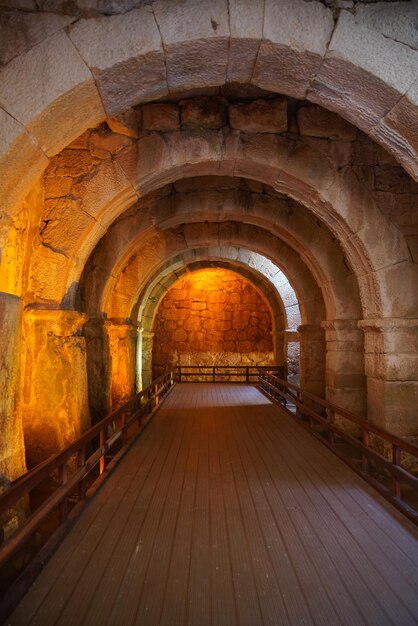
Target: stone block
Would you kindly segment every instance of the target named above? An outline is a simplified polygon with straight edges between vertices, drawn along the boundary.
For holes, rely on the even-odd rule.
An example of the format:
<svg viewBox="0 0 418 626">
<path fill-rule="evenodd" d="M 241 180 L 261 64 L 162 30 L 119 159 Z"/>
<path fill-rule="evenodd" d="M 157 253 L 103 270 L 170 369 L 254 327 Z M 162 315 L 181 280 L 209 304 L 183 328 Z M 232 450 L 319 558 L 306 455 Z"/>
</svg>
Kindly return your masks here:
<svg viewBox="0 0 418 626">
<path fill-rule="evenodd" d="M 166 56 L 167 80 L 170 91 L 183 90 L 220 85 L 225 83 L 228 58 L 229 33 L 228 16 L 227 0 L 214 0 L 210 3 L 199 0 L 173 0 L 167 3 L 163 0 L 158 0 L 153 3 L 153 9 L 164 46 Z"/>
<path fill-rule="evenodd" d="M 0 424 L 0 431 L 3 435 L 0 439 L 0 474 L 12 482 L 25 472 L 25 450 L 23 437 L 22 418 L 16 408 L 17 395 L 19 382 L 21 333 L 21 300 L 14 295 L 0 292 Z"/>
<path fill-rule="evenodd" d="M 25 313 L 24 333 L 26 350 L 25 360 L 27 371 L 23 378 L 22 413 L 24 421 L 26 451 L 29 468 L 68 445 L 90 426 L 87 385 L 86 352 L 85 338 L 81 336 L 81 329 L 87 317 L 74 311 L 32 310 Z"/>
<path fill-rule="evenodd" d="M 224 143 L 222 135 L 219 131 L 213 130 L 202 130 L 198 133 L 193 130 L 185 131 L 179 132 L 173 131 L 164 135 L 170 159 L 170 163 L 166 165 L 172 170 L 176 168 L 176 178 L 196 176 L 201 176 L 218 175 L 219 171 L 219 163 L 222 157 L 222 152 Z M 172 182 L 172 177 L 171 179 L 165 182 Z"/>
<path fill-rule="evenodd" d="M 132 142 L 132 138 L 122 134 L 118 134 L 107 132 L 95 132 L 90 135 L 88 143 L 92 158 L 109 159 L 131 144 Z"/>
<path fill-rule="evenodd" d="M 179 129 L 180 125 L 179 118 L 179 109 L 176 104 L 166 103 L 157 103 L 155 104 L 144 105 L 142 108 L 142 124 L 144 129 L 147 130 L 166 131 Z"/>
<path fill-rule="evenodd" d="M 48 159 L 39 147 L 34 137 L 30 135 L 22 125 L 0 108 L 0 205 L 3 213 L 2 220 L 6 237 L 8 232 L 7 213 L 11 216 L 23 202 L 31 187 L 40 177 L 49 162 Z M 4 237 L 0 230 L 0 248 L 4 243 Z"/>
<path fill-rule="evenodd" d="M 199 98 L 191 100 L 184 100 L 180 102 L 181 118 L 181 123 L 184 128 L 197 130 L 202 129 L 219 129 L 226 125 L 226 100 L 219 98 Z"/>
<path fill-rule="evenodd" d="M 263 30 L 264 3 L 251 0 L 229 0 L 229 13 L 230 31 L 231 37 L 230 41 L 227 74 L 227 80 L 230 82 L 235 82 L 243 84 L 250 84 Z"/>
<path fill-rule="evenodd" d="M 414 180 L 418 180 L 418 125 L 416 112 L 418 103 L 418 79 L 408 91 L 395 105 L 389 112 L 375 127 L 370 133 L 371 137 L 387 148 L 412 176 Z"/>
<path fill-rule="evenodd" d="M 258 100 L 248 103 L 244 103 L 230 104 L 228 109 L 230 126 L 234 129 L 240 130 L 245 132 L 270 133 L 279 133 L 287 131 L 287 101 L 283 97 L 270 100 Z"/>
<path fill-rule="evenodd" d="M 130 108 L 116 116 L 106 118 L 106 122 L 110 129 L 115 133 L 128 136 L 129 137 L 138 137 L 138 118 L 137 111 L 131 108 Z"/>
<path fill-rule="evenodd" d="M 415 435 L 418 430 L 418 418 L 416 410 L 418 403 L 418 381 L 385 381 L 368 377 L 367 382 L 368 414 L 368 419 L 373 423 L 399 436 L 404 437 Z"/>
<path fill-rule="evenodd" d="M 2 13 L 0 24 L 0 64 L 5 65 L 15 57 L 25 52 L 33 46 L 41 42 L 45 39 L 72 22 L 75 19 L 67 16 L 50 13 L 36 13 L 9 11 L 6 11 Z"/>
<path fill-rule="evenodd" d="M 354 15 L 356 22 L 368 28 L 382 34 L 383 36 L 418 50 L 418 38 L 416 25 L 417 7 L 416 2 L 398 2 L 388 3 L 383 1 L 364 4 L 357 2 Z"/>
<path fill-rule="evenodd" d="M 193 331 L 200 330 L 201 328 L 201 319 L 200 317 L 196 315 L 197 316 L 191 316 L 186 319 L 185 320 L 183 324 L 183 328 L 188 331 Z M 188 315 L 190 315 L 188 311 L 187 310 Z"/>
<path fill-rule="evenodd" d="M 418 57 L 415 51 L 357 23 L 355 17 L 347 12 L 341 12 L 328 49 L 327 56 L 316 76 L 309 95 L 309 99 L 337 112 L 343 113 L 345 118 L 363 130 L 370 131 L 395 105 L 416 79 L 418 67 Z M 399 73 L 399 66 L 404 69 Z"/>
<path fill-rule="evenodd" d="M 24 125 L 36 138 L 46 155 L 54 155 L 67 145 L 87 128 L 96 126 L 105 116 L 101 100 L 90 72 L 80 57 L 78 52 L 66 34 L 60 31 L 12 61 L 0 71 L 0 79 L 2 86 L 0 105 Z M 43 75 L 43 80 L 39 81 L 39 75 Z"/>
<path fill-rule="evenodd" d="M 344 141 L 353 141 L 356 137 L 357 133 L 357 129 L 338 115 L 318 106 L 311 107 L 300 107 L 297 114 L 297 121 L 300 134 L 315 137 L 323 137 L 343 140 Z"/>
<path fill-rule="evenodd" d="M 111 116 L 124 111 L 135 104 L 167 95 L 166 70 L 164 60 L 164 54 L 160 34 L 150 7 L 145 6 L 125 14 L 95 19 L 80 20 L 70 29 L 70 36 L 82 57 L 90 68 L 95 77 L 107 113 Z"/>
<path fill-rule="evenodd" d="M 334 26 L 334 22 L 331 11 L 318 2 L 305 2 L 301 0 L 282 0 L 278 3 L 274 0 L 265 0 L 263 38 L 257 58 L 257 62 L 254 71 L 252 82 L 262 88 L 297 98 L 304 99 L 310 83 L 319 68 Z"/>
<path fill-rule="evenodd" d="M 154 189 L 154 181 L 158 180 L 161 181 L 161 175 L 164 170 L 171 170 L 171 162 L 168 147 L 163 137 L 157 134 L 142 137 L 134 146 L 129 147 L 117 156 L 116 160 L 120 165 L 126 176 L 133 186 L 141 191 L 141 196 Z"/>
</svg>

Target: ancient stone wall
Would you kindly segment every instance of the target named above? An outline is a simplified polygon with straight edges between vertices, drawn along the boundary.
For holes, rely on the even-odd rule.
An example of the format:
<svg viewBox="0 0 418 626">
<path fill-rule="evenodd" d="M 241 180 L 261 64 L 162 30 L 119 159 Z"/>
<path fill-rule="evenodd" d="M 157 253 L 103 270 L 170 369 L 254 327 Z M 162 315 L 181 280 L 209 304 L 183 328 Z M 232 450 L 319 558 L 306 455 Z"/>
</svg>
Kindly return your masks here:
<svg viewBox="0 0 418 626">
<path fill-rule="evenodd" d="M 176 283 L 164 297 L 158 309 L 154 325 L 153 371 L 155 377 L 168 367 L 176 365 L 206 365 L 210 364 L 231 365 L 268 365 L 274 363 L 271 314 L 262 297 L 250 283 L 235 273 L 222 269 L 210 269 L 190 273 Z"/>
</svg>

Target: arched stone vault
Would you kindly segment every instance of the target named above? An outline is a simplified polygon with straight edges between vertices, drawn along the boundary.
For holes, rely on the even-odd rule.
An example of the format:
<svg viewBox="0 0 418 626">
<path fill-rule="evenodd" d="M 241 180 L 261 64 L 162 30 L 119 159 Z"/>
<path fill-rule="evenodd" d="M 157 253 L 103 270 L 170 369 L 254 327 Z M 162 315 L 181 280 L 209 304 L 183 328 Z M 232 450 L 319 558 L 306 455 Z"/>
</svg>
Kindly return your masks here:
<svg viewBox="0 0 418 626">
<path fill-rule="evenodd" d="M 136 104 L 185 90 L 222 85 L 229 82 L 248 83 L 296 98 L 306 98 L 338 113 L 372 136 L 396 156 L 413 176 L 417 177 L 416 118 L 418 65 L 410 3 L 401 2 L 396 5 L 397 20 L 393 20 L 390 4 L 381 4 L 382 16 L 376 16 L 372 7 L 359 5 L 353 12 L 341 11 L 335 23 L 331 11 L 319 3 L 300 0 L 264 1 L 226 0 L 204 3 L 198 0 L 156 2 L 117 16 L 79 20 L 30 47 L 11 60 L 0 72 L 0 112 L 3 131 L 1 146 L 1 203 L 5 211 L 6 228 L 34 181 L 47 165 L 49 159 L 89 127 Z M 42 65 L 45 81 L 38 81 L 32 70 Z"/>
<path fill-rule="evenodd" d="M 374 198 L 352 174 L 348 175 L 318 151 L 280 136 L 269 134 L 248 135 L 234 131 L 203 131 L 198 134 L 188 131 L 149 134 L 115 155 L 112 165 L 103 165 L 105 171 L 86 181 L 81 200 L 68 206 L 69 219 L 50 220 L 49 214 L 45 214 L 46 232 L 34 252 L 30 274 L 34 276 L 34 284 L 29 290 L 37 300 L 70 306 L 73 291 L 89 254 L 121 210 L 134 202 L 133 188 L 138 189 L 141 196 L 175 180 L 196 175 L 233 175 L 258 180 L 295 199 L 304 205 L 328 227 L 341 246 L 348 263 L 355 273 L 360 287 L 364 316 L 370 318 L 384 315 L 396 317 L 410 314 L 416 305 L 411 288 L 415 269 L 410 266 L 410 253 L 400 232 L 390 221 L 383 219 Z M 393 286 L 396 282 L 399 288 L 405 287 L 405 295 L 393 300 Z M 152 226 L 152 217 L 145 212 L 142 221 Z M 126 173 L 111 177 L 117 165 Z M 383 245 L 375 246 L 376 236 Z M 64 284 L 68 293 L 63 293 Z"/>
<path fill-rule="evenodd" d="M 153 328 L 159 305 L 172 286 L 187 273 L 209 268 L 223 268 L 238 274 L 250 282 L 263 297 L 271 313 L 273 348 L 276 363 L 282 365 L 285 361 L 285 352 L 284 331 L 288 326 L 290 320 L 298 326 L 300 322 L 300 317 L 294 309 L 299 309 L 297 299 L 287 282 L 287 290 L 283 289 L 286 278 L 281 271 L 265 258 L 255 254 L 248 255 L 252 262 L 251 267 L 238 260 L 240 252 L 249 253 L 238 248 L 220 248 L 193 250 L 193 259 L 188 255 L 180 255 L 166 263 L 164 269 L 157 270 L 155 278 L 152 279 L 139 296 L 137 305 L 138 313 L 138 323 L 140 327 L 140 338 L 137 363 L 137 371 L 140 366 L 140 383 L 142 387 L 149 384 L 152 374 Z M 271 272 L 271 276 L 266 276 L 259 270 L 266 266 Z M 278 277 L 275 282 L 273 276 Z"/>
<path fill-rule="evenodd" d="M 129 284 L 128 271 L 138 278 L 138 258 L 127 265 L 129 249 L 135 255 L 134 237 L 123 235 L 122 220 L 140 221 L 142 261 L 151 263 L 141 277 L 151 278 L 152 236 L 162 232 L 170 248 L 164 257 L 169 264 L 179 252 L 180 224 L 186 223 L 188 249 L 195 251 L 201 246 L 203 206 L 210 218 L 203 241 L 206 246 L 235 243 L 245 248 L 249 232 L 270 232 L 272 258 L 285 254 L 292 282 L 301 286 L 303 319 L 322 323 L 327 341 L 327 389 L 358 389 L 364 386 L 364 370 L 368 376 L 369 418 L 409 436 L 418 432 L 412 409 L 416 403 L 417 240 L 414 193 L 410 181 L 400 175 L 383 151 L 378 156 L 371 141 L 350 131 L 341 142 L 298 132 L 290 111 L 286 133 L 244 131 L 224 124 L 211 130 L 178 128 L 162 132 L 125 126 L 120 136 L 120 122 L 143 114 L 143 108 L 128 109 L 157 99 L 174 102 L 208 86 L 224 97 L 237 84 L 316 103 L 350 121 L 387 149 L 417 180 L 417 43 L 413 28 L 414 2 L 357 4 L 352 10 L 329 11 L 321 2 L 297 0 L 218 0 L 208 3 L 197 0 L 155 1 L 119 16 L 75 20 L 43 14 L 45 30 L 23 36 L 0 69 L 0 247 L 3 251 L 0 288 L 7 292 L 1 301 L 3 333 L 14 347 L 21 344 L 15 295 L 21 297 L 23 342 L 42 346 L 34 360 L 27 349 L 7 367 L 8 394 L 15 392 L 17 371 L 38 373 L 30 390 L 26 380 L 19 409 L 36 429 L 37 412 L 26 411 L 44 391 L 52 395 L 45 419 L 53 429 L 56 416 L 79 419 L 79 428 L 89 420 L 82 393 L 73 407 L 63 388 L 73 379 L 84 385 L 85 314 L 61 309 L 74 309 L 80 280 L 102 299 L 94 314 L 131 316 L 137 292 Z M 270 186 L 272 193 L 237 195 L 225 190 L 164 201 L 168 186 L 196 176 L 240 177 Z M 55 193 L 54 172 L 80 167 L 82 174 L 66 193 Z M 11 451 L 0 446 L 0 465 L 13 477 L 21 463 L 21 453 Z M 42 355 L 58 351 L 62 344 L 64 357 L 51 368 L 55 376 L 42 379 Z M 101 264 L 111 233 L 121 237 L 106 264 Z M 100 130 L 84 132 L 105 120 L 117 133 L 100 137 Z M 302 324 L 303 332 L 313 344 L 320 337 L 310 324 Z M 108 327 L 114 343 L 132 330 Z M 359 354 L 353 358 L 353 347 L 362 345 L 365 332 L 365 371 Z M 287 195 L 300 205 L 281 207 L 276 193 Z M 345 377 L 347 353 L 356 371 Z M 348 395 L 345 404 L 355 410 Z M 8 412 L 16 403 L 7 401 Z"/>
<path fill-rule="evenodd" d="M 138 319 L 139 324 L 147 331 L 151 330 L 156 310 L 161 300 L 174 282 L 186 273 L 198 269 L 213 267 L 224 267 L 238 273 L 248 280 L 258 288 L 271 308 L 272 316 L 276 321 L 276 326 L 281 330 L 289 328 L 295 330 L 301 323 L 299 304 L 295 294 L 285 275 L 270 261 L 262 256 L 243 249 L 230 246 L 226 247 L 215 247 L 199 249 L 194 249 L 191 254 L 180 254 L 166 262 L 163 267 L 157 268 L 154 275 L 139 295 L 138 300 L 132 314 L 133 320 Z M 248 257 L 247 264 L 240 260 L 240 254 L 242 258 Z"/>
<path fill-rule="evenodd" d="M 300 306 L 303 323 L 319 323 L 325 318 L 325 307 L 320 288 L 307 268 L 296 254 L 287 246 L 267 231 L 255 226 L 234 222 L 197 222 L 190 224 L 180 224 L 176 227 L 156 231 L 146 238 L 138 238 L 125 253 L 117 270 L 111 275 L 100 293 L 88 291 L 93 296 L 85 310 L 89 315 L 96 316 L 103 312 L 107 318 L 132 319 L 132 312 L 144 284 L 148 283 L 157 266 L 181 253 L 204 247 L 234 246 L 248 251 L 247 263 L 251 252 L 256 252 L 269 259 L 281 269 L 285 269 L 288 278 L 297 295 Z"/>
</svg>

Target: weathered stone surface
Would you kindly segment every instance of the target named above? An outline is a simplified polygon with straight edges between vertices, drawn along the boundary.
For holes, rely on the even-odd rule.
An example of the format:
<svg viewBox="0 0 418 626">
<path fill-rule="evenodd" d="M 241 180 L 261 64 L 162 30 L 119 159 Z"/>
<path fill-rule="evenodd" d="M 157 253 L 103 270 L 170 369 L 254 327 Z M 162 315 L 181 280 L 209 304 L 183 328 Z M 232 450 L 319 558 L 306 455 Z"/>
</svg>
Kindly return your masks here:
<svg viewBox="0 0 418 626">
<path fill-rule="evenodd" d="M 323 137 L 336 139 L 340 139 L 344 141 L 353 141 L 356 137 L 358 130 L 336 114 L 326 110 L 318 106 L 316 107 L 300 107 L 297 114 L 297 121 L 300 134 L 315 137 Z"/>
<path fill-rule="evenodd" d="M 26 129 L 0 107 L 0 196 L 1 216 L 0 237 L 0 247 L 2 247 L 7 237 L 11 221 L 8 224 L 7 213 L 11 216 L 22 203 L 30 188 L 40 177 L 43 171 L 50 161 L 42 151 L 33 136 L 26 131 Z"/>
<path fill-rule="evenodd" d="M 0 71 L 0 81 L 2 85 L 0 104 L 35 136 L 43 150 L 49 155 L 53 155 L 63 148 L 88 127 L 95 126 L 104 116 L 102 104 L 91 74 L 66 34 L 62 30 L 12 61 Z M 39 73 L 45 78 L 39 81 Z"/>
<path fill-rule="evenodd" d="M 334 24 L 331 11 L 317 2 L 305 2 L 301 0 L 284 0 L 279 3 L 274 0 L 265 0 L 265 5 L 263 37 L 252 79 L 253 83 L 263 88 L 298 98 L 304 98 L 311 80 L 319 68 L 329 40 Z"/>
<path fill-rule="evenodd" d="M 338 23 L 329 46 L 326 58 L 315 78 L 312 88 L 308 95 L 309 99 L 335 111 L 344 113 L 344 117 L 364 130 L 369 131 L 399 100 L 400 94 L 404 94 L 416 79 L 418 68 L 418 53 L 404 46 L 388 39 L 378 33 L 358 24 L 352 15 L 344 11 L 340 15 Z M 403 71 L 398 71 L 402 65 Z"/>
<path fill-rule="evenodd" d="M 20 366 L 21 310 L 21 300 L 13 295 L 0 292 L 0 430 L 1 434 L 0 441 L 0 477 L 5 477 L 12 482 L 25 471 L 25 450 L 23 438 L 22 418 L 17 409 L 17 402 Z"/>
<path fill-rule="evenodd" d="M 35 0 L 0 0 L 0 7 L 3 7 L 11 9 L 18 9 L 32 11 L 36 11 L 37 8 Z"/>
<path fill-rule="evenodd" d="M 168 3 L 163 0 L 158 0 L 153 3 L 153 8 L 163 42 L 166 55 L 167 80 L 170 91 L 182 90 L 225 83 L 228 58 L 229 27 L 228 22 L 228 8 L 226 0 L 214 0 L 209 3 L 203 3 L 199 0 L 174 0 Z"/>
<path fill-rule="evenodd" d="M 220 364 L 265 364 L 273 362 L 273 347 L 271 335 L 272 325 L 271 315 L 264 301 L 251 284 L 236 274 L 224 269 L 208 269 L 187 274 L 171 287 L 160 304 L 156 316 L 153 355 L 153 362 L 155 375 L 165 367 L 172 367 L 180 362 L 184 364 L 206 364 L 210 362 Z"/>
<path fill-rule="evenodd" d="M 363 4 L 357 3 L 354 15 L 356 22 L 361 24 L 384 35 L 384 36 L 397 42 L 403 43 L 413 48 L 418 49 L 418 34 L 416 20 L 418 6 L 416 0 L 410 2 L 376 2 Z"/>
<path fill-rule="evenodd" d="M 167 93 L 166 72 L 160 34 L 150 7 L 141 7 L 126 14 L 92 20 L 81 20 L 70 30 L 70 37 L 94 75 L 108 115 L 112 116 L 140 102 L 163 96 Z M 109 41 L 114 42 L 110 46 Z"/>
<path fill-rule="evenodd" d="M 324 379 L 325 371 L 325 355 L 326 351 L 324 330 L 319 326 L 303 324 L 297 328 L 300 338 L 300 384 L 301 388 L 320 397 L 324 397 L 325 389 Z"/>
<path fill-rule="evenodd" d="M 145 130 L 167 131 L 179 129 L 180 125 L 179 107 L 175 104 L 167 103 L 162 103 L 160 104 L 153 104 L 142 106 L 142 123 Z"/>
<path fill-rule="evenodd" d="M 10 11 L 1 13 L 0 26 L 0 64 L 6 64 L 15 57 L 26 51 L 35 44 L 39 43 L 59 30 L 63 28 L 72 22 L 72 18 L 66 16 L 44 13 L 39 14 L 23 12 L 14 12 Z"/>
<path fill-rule="evenodd" d="M 229 121 L 232 128 L 246 132 L 269 133 L 279 133 L 287 131 L 287 102 L 285 99 L 263 100 L 260 99 L 249 103 L 230 104 L 228 108 Z"/>
<path fill-rule="evenodd" d="M 404 437 L 412 436 L 416 435 L 418 428 L 416 409 L 418 401 L 418 382 L 414 381 L 385 381 L 368 377 L 367 382 L 368 408 L 368 419 L 373 423 L 399 436 Z"/>
<path fill-rule="evenodd" d="M 387 148 L 404 166 L 414 179 L 418 181 L 418 125 L 416 112 L 418 104 L 418 79 L 408 91 L 370 133 L 371 137 Z"/>
<path fill-rule="evenodd" d="M 116 409 L 123 404 L 133 396 L 135 391 L 135 371 L 137 328 L 130 324 L 119 323 L 116 321 L 112 321 L 111 325 L 107 327 L 107 331 L 109 340 L 109 349 L 111 357 L 110 364 L 109 380 L 112 409 Z"/>
<path fill-rule="evenodd" d="M 106 123 L 113 132 L 131 137 L 138 137 L 138 119 L 137 112 L 133 109 L 128 109 L 116 116 L 110 117 L 106 119 Z"/>
<path fill-rule="evenodd" d="M 251 0 L 229 0 L 229 9 L 230 31 L 231 37 L 230 41 L 227 74 L 227 80 L 232 82 L 235 81 L 241 83 L 250 83 L 259 47 L 263 32 L 264 0 L 259 2 L 254 2 Z"/>
<path fill-rule="evenodd" d="M 219 129 L 226 124 L 226 102 L 224 99 L 210 98 L 199 98 L 197 99 L 180 101 L 181 119 L 181 123 L 184 128 L 199 130 L 200 129 Z"/>
<path fill-rule="evenodd" d="M 32 310 L 25 313 L 24 320 L 24 330 L 25 352 L 23 364 L 24 370 L 24 387 L 21 407 L 22 411 L 27 462 L 29 467 L 39 463 L 69 444 L 86 430 L 90 424 L 88 404 L 85 339 L 80 334 L 87 317 L 73 311 Z"/>
</svg>

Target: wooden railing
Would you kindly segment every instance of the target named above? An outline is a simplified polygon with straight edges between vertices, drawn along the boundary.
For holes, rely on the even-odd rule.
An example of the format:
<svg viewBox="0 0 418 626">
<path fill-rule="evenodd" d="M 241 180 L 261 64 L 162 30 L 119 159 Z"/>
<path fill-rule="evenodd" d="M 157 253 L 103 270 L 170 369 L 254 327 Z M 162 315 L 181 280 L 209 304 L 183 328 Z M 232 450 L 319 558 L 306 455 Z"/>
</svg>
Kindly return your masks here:
<svg viewBox="0 0 418 626">
<path fill-rule="evenodd" d="M 359 417 L 332 403 L 322 399 L 273 374 L 260 370 L 258 386 L 269 398 L 278 403 L 316 436 L 411 520 L 418 525 L 418 477 L 402 465 L 418 465 L 418 446 L 411 443 Z M 345 421 L 360 433 L 358 438 L 341 426 Z M 407 502 L 403 493 L 408 490 Z M 289 405 L 294 407 L 293 412 Z"/>
<path fill-rule="evenodd" d="M 31 492 L 47 481 L 49 495 L 36 509 L 31 511 L 21 526 L 0 547 L 0 568 L 23 546 L 45 519 L 58 509 L 59 515 L 58 523 L 64 523 L 69 512 L 70 497 L 80 502 L 85 498 L 86 484 L 93 470 L 100 474 L 104 472 L 111 450 L 119 447 L 113 463 L 123 454 L 132 441 L 141 431 L 161 401 L 175 383 L 174 373 L 166 373 L 117 410 L 100 421 L 64 450 L 34 468 L 12 483 L 11 488 L 0 496 L 0 518 L 6 519 L 9 512 L 19 506 L 24 508 Z"/>
<path fill-rule="evenodd" d="M 194 366 L 177 366 L 175 370 L 178 382 L 231 382 L 236 383 L 240 382 L 245 383 L 258 383 L 259 371 L 263 371 L 273 373 L 279 376 L 284 376 L 284 366 L 245 366 L 233 365 L 229 366 L 221 365 L 198 365 Z"/>
</svg>

